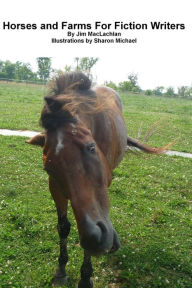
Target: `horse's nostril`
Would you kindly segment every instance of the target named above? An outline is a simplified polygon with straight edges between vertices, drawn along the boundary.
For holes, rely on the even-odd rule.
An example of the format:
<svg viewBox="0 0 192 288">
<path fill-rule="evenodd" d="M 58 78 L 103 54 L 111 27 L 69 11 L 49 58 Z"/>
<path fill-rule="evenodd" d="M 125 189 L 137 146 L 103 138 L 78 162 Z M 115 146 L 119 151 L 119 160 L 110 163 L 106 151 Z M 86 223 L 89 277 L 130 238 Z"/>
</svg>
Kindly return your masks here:
<svg viewBox="0 0 192 288">
<path fill-rule="evenodd" d="M 103 243 L 101 242 L 105 241 L 107 233 L 107 229 L 105 225 L 102 221 L 98 221 L 96 225 L 94 225 L 88 229 L 87 238 L 91 241 L 93 241 L 93 245 L 97 245 Z"/>
<path fill-rule="evenodd" d="M 107 229 L 105 224 L 101 221 L 100 220 L 97 224 L 97 225 L 100 229 L 102 233 L 102 237 L 101 241 L 104 241 L 107 233 Z"/>
<path fill-rule="evenodd" d="M 91 242 L 92 240 L 94 244 L 95 241 L 95 243 L 99 243 L 102 237 L 102 232 L 100 228 L 96 225 L 94 226 L 89 230 L 88 237 L 90 240 Z"/>
<path fill-rule="evenodd" d="M 97 225 L 92 225 L 94 226 L 87 227 L 87 231 L 85 233 L 81 238 L 81 244 L 84 249 L 93 249 L 93 250 L 97 248 L 101 241 L 102 237 L 102 232 L 101 228 Z"/>
</svg>

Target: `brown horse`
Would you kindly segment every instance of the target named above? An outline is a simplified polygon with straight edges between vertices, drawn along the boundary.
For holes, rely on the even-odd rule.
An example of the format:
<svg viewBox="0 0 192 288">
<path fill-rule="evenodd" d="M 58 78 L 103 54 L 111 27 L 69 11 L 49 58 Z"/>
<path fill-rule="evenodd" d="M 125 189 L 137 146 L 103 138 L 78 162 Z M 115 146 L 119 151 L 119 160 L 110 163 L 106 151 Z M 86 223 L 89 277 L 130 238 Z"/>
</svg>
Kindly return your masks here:
<svg viewBox="0 0 192 288">
<path fill-rule="evenodd" d="M 119 95 L 111 89 L 106 87 L 98 87 L 92 90 L 90 80 L 83 74 L 79 72 L 62 74 L 51 81 L 51 85 L 50 94 L 45 99 L 46 103 L 42 111 L 41 119 L 42 126 L 45 128 L 45 132 L 36 136 L 28 141 L 29 144 L 39 145 L 43 147 L 43 162 L 45 171 L 49 174 L 49 188 L 56 205 L 58 216 L 58 230 L 60 238 L 60 248 L 59 265 L 53 280 L 53 284 L 63 284 L 66 279 L 65 267 L 68 260 L 66 240 L 70 230 L 70 224 L 67 218 L 67 209 L 68 201 L 70 201 L 76 219 L 81 245 L 84 249 L 84 260 L 81 270 L 81 279 L 78 285 L 79 288 L 85 288 L 94 287 L 90 278 L 92 275 L 91 256 L 113 252 L 119 249 L 120 243 L 116 232 L 108 216 L 109 210 L 109 201 L 107 193 L 107 189 L 112 181 L 112 171 L 121 161 L 125 152 L 127 145 L 138 147 L 146 152 L 158 154 L 164 151 L 162 148 L 153 148 L 138 142 L 138 141 L 127 136 L 126 128 L 122 115 L 122 107 Z"/>
</svg>

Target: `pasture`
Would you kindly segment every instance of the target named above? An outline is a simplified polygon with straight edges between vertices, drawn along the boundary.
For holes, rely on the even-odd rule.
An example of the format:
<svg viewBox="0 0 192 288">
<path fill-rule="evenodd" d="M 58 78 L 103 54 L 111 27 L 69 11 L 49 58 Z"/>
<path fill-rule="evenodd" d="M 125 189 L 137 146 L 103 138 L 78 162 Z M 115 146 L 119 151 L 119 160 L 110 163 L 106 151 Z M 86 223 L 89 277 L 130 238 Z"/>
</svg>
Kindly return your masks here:
<svg viewBox="0 0 192 288">
<path fill-rule="evenodd" d="M 111 287 L 120 288 L 177 287 L 190 288 L 192 284 L 192 188 L 191 169 L 192 159 L 186 159 L 178 157 L 139 155 L 127 153 L 120 165 L 114 172 L 112 185 L 109 190 L 111 204 L 110 217 L 118 233 L 122 245 L 121 249 L 114 254 L 93 259 L 94 275 L 93 280 L 96 288 Z M 0 219 L 0 287 L 51 287 L 50 282 L 57 265 L 57 259 L 59 252 L 56 211 L 48 189 L 47 175 L 42 169 L 41 148 L 25 144 L 25 138 L 0 136 Z M 177 142 L 172 149 L 185 152 L 192 152 L 192 130 L 191 126 L 192 114 L 192 101 L 186 100 L 124 94 L 121 95 L 124 107 L 124 113 L 128 134 L 136 139 L 139 134 L 141 141 L 156 121 L 163 119 L 157 130 L 150 138 L 148 144 L 158 146 L 164 145 L 177 138 Z M 40 130 L 38 122 L 43 101 L 41 100 L 46 90 L 42 86 L 0 83 L 0 128 L 17 129 Z M 77 229 L 71 208 L 69 214 L 69 219 L 72 224 L 71 232 L 68 238 L 69 260 L 67 267 L 69 282 L 68 287 L 73 288 L 78 281 L 80 266 L 82 262 L 83 252 L 79 245 Z"/>
</svg>

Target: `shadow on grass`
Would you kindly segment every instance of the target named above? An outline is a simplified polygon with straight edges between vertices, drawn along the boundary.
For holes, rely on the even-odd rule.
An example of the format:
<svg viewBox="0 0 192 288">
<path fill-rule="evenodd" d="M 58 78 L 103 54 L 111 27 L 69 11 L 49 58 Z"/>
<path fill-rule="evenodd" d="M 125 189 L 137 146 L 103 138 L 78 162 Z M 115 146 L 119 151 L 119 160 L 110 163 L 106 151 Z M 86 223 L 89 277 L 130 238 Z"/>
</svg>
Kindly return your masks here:
<svg viewBox="0 0 192 288">
<path fill-rule="evenodd" d="M 175 251 L 169 249 L 165 249 L 163 243 L 159 243 L 151 241 L 150 243 L 146 243 L 138 244 L 137 248 L 129 246 L 123 246 L 116 255 L 110 255 L 107 260 L 108 263 L 112 268 L 116 277 L 117 286 L 113 287 L 136 287 L 147 287 L 174 287 L 182 288 L 180 287 L 191 288 L 192 286 L 192 262 L 183 262 L 182 257 Z"/>
</svg>

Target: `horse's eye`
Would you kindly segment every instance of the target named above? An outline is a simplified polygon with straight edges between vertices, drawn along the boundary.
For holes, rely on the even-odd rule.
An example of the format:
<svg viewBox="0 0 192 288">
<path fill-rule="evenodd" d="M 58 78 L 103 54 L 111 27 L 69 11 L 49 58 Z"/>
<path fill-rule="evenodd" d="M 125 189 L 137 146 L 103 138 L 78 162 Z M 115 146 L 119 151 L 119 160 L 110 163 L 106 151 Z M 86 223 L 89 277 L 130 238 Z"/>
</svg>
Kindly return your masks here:
<svg viewBox="0 0 192 288">
<path fill-rule="evenodd" d="M 89 145 L 88 143 L 86 147 L 89 152 L 94 153 L 96 152 L 96 147 L 95 143 L 89 143 Z"/>
</svg>

